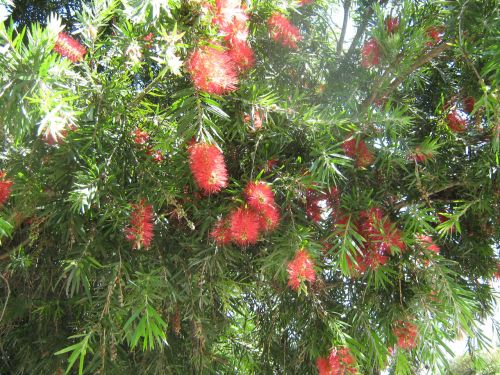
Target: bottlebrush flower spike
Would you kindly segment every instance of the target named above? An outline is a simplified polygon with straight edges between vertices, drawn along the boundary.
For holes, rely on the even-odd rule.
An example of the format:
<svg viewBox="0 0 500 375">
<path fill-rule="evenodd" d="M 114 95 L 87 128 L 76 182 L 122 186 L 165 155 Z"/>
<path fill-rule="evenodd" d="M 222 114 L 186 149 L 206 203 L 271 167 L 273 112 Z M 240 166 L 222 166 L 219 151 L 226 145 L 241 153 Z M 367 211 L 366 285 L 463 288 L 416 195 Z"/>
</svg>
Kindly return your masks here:
<svg viewBox="0 0 500 375">
<path fill-rule="evenodd" d="M 246 246 L 257 243 L 260 227 L 258 214 L 254 210 L 245 208 L 238 208 L 230 214 L 229 218 L 232 241 L 241 246 Z"/>
<path fill-rule="evenodd" d="M 250 207 L 251 207 L 258 211 L 263 210 L 269 207 L 275 207 L 274 193 L 269 185 L 261 181 L 258 182 L 249 182 L 246 187 L 244 192 L 246 200 Z"/>
<path fill-rule="evenodd" d="M 386 21 L 386 27 L 389 34 L 392 34 L 396 32 L 399 26 L 399 24 L 400 22 L 398 18 L 389 17 Z"/>
<path fill-rule="evenodd" d="M 132 134 L 134 138 L 134 143 L 139 144 L 141 145 L 146 143 L 149 139 L 149 134 L 145 131 L 140 130 L 142 129 L 136 128 Z"/>
<path fill-rule="evenodd" d="M 245 25 L 246 21 L 248 20 L 248 16 L 245 9 L 241 6 L 241 0 L 216 0 L 215 15 L 213 19 L 213 23 L 219 26 L 219 29 L 227 34 L 233 34 L 235 29 L 241 28 L 241 25 Z"/>
<path fill-rule="evenodd" d="M 8 199 L 11 193 L 11 187 L 13 184 L 12 180 L 6 179 L 6 175 L 5 171 L 0 171 L 0 206 L 2 206 Z"/>
<path fill-rule="evenodd" d="M 453 132 L 457 133 L 464 132 L 466 129 L 466 120 L 457 110 L 453 110 L 448 114 L 447 118 L 448 128 Z"/>
<path fill-rule="evenodd" d="M 229 54 L 225 49 L 220 49 L 206 45 L 199 48 L 194 51 L 189 58 L 187 63 L 187 67 L 192 77 L 194 85 L 198 90 L 212 94 L 221 95 L 228 92 L 236 90 L 238 82 L 236 67 Z"/>
<path fill-rule="evenodd" d="M 359 140 L 359 141 L 354 138 L 348 139 L 343 142 L 343 147 L 345 154 L 355 160 L 356 167 L 361 168 L 365 168 L 369 166 L 374 162 L 375 158 L 374 154 L 369 150 L 366 144 L 363 140 Z"/>
<path fill-rule="evenodd" d="M 137 204 L 132 205 L 133 210 L 131 215 L 130 224 L 125 230 L 126 237 L 133 245 L 133 249 L 149 248 L 150 245 L 153 238 L 153 209 L 152 205 L 146 205 L 144 199 Z"/>
<path fill-rule="evenodd" d="M 254 66 L 255 62 L 254 54 L 252 49 L 246 41 L 233 41 L 230 45 L 228 52 L 229 55 L 236 67 L 239 72 L 242 72 L 252 68 Z M 260 124 L 262 125 L 262 121 Z"/>
<path fill-rule="evenodd" d="M 316 364 L 318 371 L 318 375 L 331 375 L 336 374 L 330 365 L 329 360 L 328 358 L 321 357 L 316 359 Z"/>
<path fill-rule="evenodd" d="M 56 41 L 54 48 L 53 48 L 55 52 L 75 63 L 83 59 L 86 53 L 86 49 L 77 41 L 64 32 L 60 32 Z"/>
<path fill-rule="evenodd" d="M 316 274 L 314 268 L 314 264 L 310 257 L 310 255 L 308 251 L 304 249 L 300 249 L 296 254 L 293 260 L 289 262 L 287 267 L 288 277 L 288 284 L 293 290 L 298 290 L 302 282 L 309 281 L 310 283 L 314 283 L 316 279 Z"/>
<path fill-rule="evenodd" d="M 280 218 L 280 212 L 278 208 L 274 206 L 267 206 L 258 212 L 260 229 L 269 232 L 275 230 L 279 224 Z"/>
<path fill-rule="evenodd" d="M 331 370 L 331 374 L 340 375 L 350 374 L 354 374 L 357 372 L 356 367 L 356 362 L 349 348 L 339 348 L 341 349 L 334 348 L 331 352 L 328 359 Z"/>
<path fill-rule="evenodd" d="M 442 40 L 442 36 L 444 32 L 444 31 L 442 27 L 438 28 L 438 27 L 433 26 L 429 28 L 428 28 L 426 32 L 428 38 L 433 39 L 425 44 L 430 47 L 440 43 Z"/>
<path fill-rule="evenodd" d="M 258 130 L 262 129 L 263 126 L 262 121 L 262 117 L 259 110 L 255 110 L 253 114 L 253 118 L 252 120 L 252 116 L 248 114 L 244 117 L 243 121 L 251 126 L 252 130 Z"/>
<path fill-rule="evenodd" d="M 378 65 L 379 63 L 380 48 L 378 42 L 373 38 L 367 41 L 366 41 L 362 48 L 361 54 L 362 60 L 362 66 L 366 68 L 370 68 L 370 67 Z"/>
<path fill-rule="evenodd" d="M 475 100 L 474 97 L 470 96 L 466 98 L 463 101 L 464 110 L 469 114 L 473 112 L 475 104 Z"/>
<path fill-rule="evenodd" d="M 432 237 L 420 234 L 419 233 L 416 237 L 421 246 L 428 250 L 437 253 L 441 252 L 440 251 L 440 247 L 434 243 Z"/>
<path fill-rule="evenodd" d="M 416 146 L 414 152 L 410 155 L 410 159 L 418 163 L 423 162 L 434 157 L 434 155 L 432 151 L 424 151 L 420 146 Z"/>
<path fill-rule="evenodd" d="M 204 143 L 195 143 L 188 148 L 190 168 L 198 187 L 206 193 L 216 193 L 227 186 L 228 182 L 228 178 L 225 161 L 222 153 L 215 145 L 211 145 Z"/>
<path fill-rule="evenodd" d="M 405 349 L 411 349 L 415 348 L 417 343 L 418 329 L 416 325 L 408 321 L 397 320 L 393 327 L 393 332 L 397 339 L 397 343 L 400 348 Z"/>
<path fill-rule="evenodd" d="M 288 47 L 294 49 L 298 48 L 297 42 L 301 41 L 303 38 L 300 33 L 299 29 L 295 26 L 283 15 L 279 13 L 274 13 L 268 20 L 268 28 L 271 35 L 271 38 L 277 42 L 280 42 L 283 46 Z"/>
<path fill-rule="evenodd" d="M 222 219 L 217 222 L 214 227 L 210 233 L 210 237 L 214 239 L 217 245 L 222 246 L 228 245 L 232 241 L 231 228 L 231 222 L 227 219 Z"/>
</svg>

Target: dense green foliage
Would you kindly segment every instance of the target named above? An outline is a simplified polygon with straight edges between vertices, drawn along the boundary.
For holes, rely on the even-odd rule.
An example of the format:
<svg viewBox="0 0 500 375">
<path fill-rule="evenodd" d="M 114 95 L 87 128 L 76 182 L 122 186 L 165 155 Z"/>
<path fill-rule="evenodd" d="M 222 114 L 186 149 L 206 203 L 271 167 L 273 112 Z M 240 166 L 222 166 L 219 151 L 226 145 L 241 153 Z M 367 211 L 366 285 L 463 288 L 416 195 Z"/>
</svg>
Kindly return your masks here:
<svg viewBox="0 0 500 375">
<path fill-rule="evenodd" d="M 450 352 L 446 344 L 460 334 L 469 335 L 472 352 L 487 345 L 477 326 L 493 311 L 492 278 L 497 268 L 500 218 L 498 71 L 500 62 L 498 4 L 495 0 L 435 1 L 345 1 L 344 5 L 358 27 L 352 41 L 344 43 L 340 25 L 331 22 L 332 2 L 321 1 L 301 6 L 295 2 L 251 1 L 249 42 L 255 53 L 256 65 L 241 75 L 238 90 L 222 97 L 197 91 L 184 65 L 177 73 L 179 59 L 185 62 L 195 47 L 220 37 L 199 0 L 95 0 L 84 6 L 68 1 L 75 37 L 88 49 L 84 60 L 75 64 L 52 51 L 62 26 L 58 16 L 21 28 L 37 18 L 19 6 L 18 23 L 0 25 L 0 134 L 3 145 L 0 168 L 13 183 L 11 197 L 0 209 L 0 373 L 27 374 L 83 373 L 130 374 L 311 374 L 316 372 L 316 358 L 326 356 L 332 347 L 348 346 L 356 358 L 359 374 L 377 374 L 387 366 L 394 374 L 411 374 L 424 367 L 433 373 L 445 373 Z M 279 228 L 245 249 L 235 245 L 217 246 L 209 234 L 217 219 L 243 204 L 245 184 L 258 178 L 271 184 L 282 216 Z M 384 265 L 360 274 L 352 266 L 366 241 L 355 224 L 364 210 L 381 207 L 394 227 L 399 229 L 406 248 L 395 252 Z M 223 151 L 230 179 L 228 188 L 209 196 L 200 194 L 189 168 L 187 145 L 193 139 L 217 144 Z M 149 249 L 133 249 L 125 234 L 133 206 L 143 198 L 154 208 L 154 241 Z M 315 284 L 304 283 L 299 293 L 287 286 L 287 265 L 299 248 L 308 248 L 318 273 Z M 276 9 L 286 14 L 304 36 L 296 50 L 281 46 L 270 38 L 266 21 Z M 316 222 L 306 215 L 307 191 L 326 191 L 335 186 L 341 194 L 334 213 Z M 392 327 L 397 320 L 410 320 L 418 326 L 419 337 L 415 350 L 398 349 Z M 448 109 L 471 95 L 476 99 L 473 113 L 466 115 L 467 130 L 457 133 L 449 130 Z M 366 142 L 376 160 L 362 167 L 344 153 L 343 142 L 350 137 Z M 374 37 L 380 45 L 380 64 L 370 68 L 360 66 L 360 47 Z M 44 130 L 61 123 L 77 125 L 58 145 L 48 145 Z M 156 163 L 132 134 L 138 127 L 150 135 L 149 145 L 164 156 Z M 438 255 L 425 250 L 417 235 L 430 235 L 441 250 Z M 428 29 L 444 27 L 441 43 L 430 43 Z M 401 21 L 395 33 L 387 32 L 386 19 L 390 14 Z M 263 129 L 252 130 L 256 112 L 262 115 Z M 415 161 L 416 150 L 424 151 L 426 160 Z"/>
</svg>

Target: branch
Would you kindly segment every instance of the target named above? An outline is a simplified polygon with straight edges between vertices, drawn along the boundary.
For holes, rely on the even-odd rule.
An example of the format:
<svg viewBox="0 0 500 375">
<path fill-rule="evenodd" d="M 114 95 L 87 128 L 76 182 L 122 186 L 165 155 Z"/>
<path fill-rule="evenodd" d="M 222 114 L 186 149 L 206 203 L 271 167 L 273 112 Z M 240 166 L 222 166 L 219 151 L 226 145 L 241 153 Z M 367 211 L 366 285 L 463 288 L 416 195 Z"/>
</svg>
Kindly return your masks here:
<svg viewBox="0 0 500 375">
<path fill-rule="evenodd" d="M 2 278 L 6 285 L 7 289 L 7 294 L 5 302 L 3 307 L 2 312 L 0 316 L 0 322 L 1 322 L 4 316 L 6 309 L 10 296 L 10 288 L 8 280 L 6 279 L 2 273 L 0 273 L 0 277 Z"/>
<path fill-rule="evenodd" d="M 400 84 L 411 74 L 431 60 L 441 54 L 441 53 L 452 46 L 448 44 L 444 43 L 439 46 L 433 49 L 426 54 L 421 57 L 414 63 L 410 67 L 406 72 L 395 78 L 383 92 L 379 93 L 378 90 L 380 87 L 383 79 L 380 80 L 378 85 L 376 84 L 372 92 L 362 104 L 362 111 L 366 110 L 374 101 L 378 97 L 382 97 L 386 95 L 395 89 Z"/>
<path fill-rule="evenodd" d="M 344 3 L 344 10 L 343 23 L 341 31 L 340 37 L 337 44 L 337 56 L 339 57 L 343 49 L 343 45 L 345 37 L 347 26 L 349 15 L 349 11 L 351 4 L 351 0 L 345 0 Z"/>
</svg>

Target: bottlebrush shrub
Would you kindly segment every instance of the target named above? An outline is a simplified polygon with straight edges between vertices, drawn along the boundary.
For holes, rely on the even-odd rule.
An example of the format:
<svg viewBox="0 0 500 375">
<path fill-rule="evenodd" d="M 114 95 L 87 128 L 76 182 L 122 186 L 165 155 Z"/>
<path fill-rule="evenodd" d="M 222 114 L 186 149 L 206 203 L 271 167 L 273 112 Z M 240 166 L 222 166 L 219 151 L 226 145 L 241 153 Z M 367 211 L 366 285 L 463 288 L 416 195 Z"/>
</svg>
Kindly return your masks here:
<svg viewBox="0 0 500 375">
<path fill-rule="evenodd" d="M 227 187 L 228 181 L 228 176 L 225 161 L 222 152 L 214 145 L 203 143 L 196 143 L 188 147 L 190 169 L 199 188 L 206 193 L 217 193 L 224 188 Z"/>
<path fill-rule="evenodd" d="M 446 367 L 446 344 L 466 327 L 467 342 L 486 345 L 480 322 L 495 310 L 492 283 L 499 255 L 499 127 L 495 105 L 498 101 L 496 10 L 492 1 L 469 1 L 466 6 L 434 1 L 350 1 L 348 31 L 343 37 L 343 17 L 332 21 L 331 2 L 285 1 L 193 0 L 37 1 L 37 7 L 16 7 L 12 21 L 0 22 L 0 171 L 0 368 L 0 374 L 123 374 L 317 374 L 317 357 L 324 373 L 336 373 L 340 367 L 353 367 L 361 374 L 407 375 L 422 370 L 438 375 Z M 407 320 L 419 328 L 418 350 L 402 350 L 392 332 L 394 320 Z M 465 119 L 471 130 L 454 136 L 446 127 L 452 109 Z M 469 115 L 465 97 L 475 96 L 475 110 Z M 403 347 L 412 343 L 410 332 L 400 334 Z M 450 43 L 446 43 L 440 24 L 449 25 Z M 336 351 L 334 369 L 328 358 L 334 344 Z M 53 46 L 63 28 L 72 40 L 62 35 L 54 52 Z M 388 362 L 386 344 L 397 348 Z M 449 220 L 439 224 L 436 213 L 444 213 Z M 355 363 L 341 355 L 349 347 Z M 64 21 L 48 14 L 64 14 Z"/>
</svg>

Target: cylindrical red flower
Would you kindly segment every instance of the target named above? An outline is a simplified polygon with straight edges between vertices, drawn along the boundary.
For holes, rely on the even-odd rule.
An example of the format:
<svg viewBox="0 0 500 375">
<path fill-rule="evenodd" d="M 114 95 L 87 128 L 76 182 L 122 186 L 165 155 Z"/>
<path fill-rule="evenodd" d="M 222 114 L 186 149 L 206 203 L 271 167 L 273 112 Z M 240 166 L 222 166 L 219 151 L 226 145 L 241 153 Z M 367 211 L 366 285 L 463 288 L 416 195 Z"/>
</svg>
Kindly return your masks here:
<svg viewBox="0 0 500 375">
<path fill-rule="evenodd" d="M 289 262 L 287 267 L 288 277 L 288 284 L 292 289 L 297 290 L 299 289 L 301 283 L 307 281 L 311 283 L 314 283 L 316 279 L 316 274 L 314 268 L 314 264 L 312 260 L 308 251 L 304 249 L 300 249 L 296 254 L 293 260 Z"/>
<path fill-rule="evenodd" d="M 54 51 L 61 55 L 61 56 L 66 57 L 73 62 L 77 62 L 83 59 L 83 58 L 86 53 L 86 49 L 77 41 L 65 33 L 64 32 L 60 32 L 57 39 L 54 47 Z"/>
<path fill-rule="evenodd" d="M 275 205 L 274 194 L 270 186 L 262 181 L 257 182 L 249 182 L 245 189 L 245 194 L 246 200 L 249 206 L 259 211 L 268 207 Z"/>
<path fill-rule="evenodd" d="M 365 168 L 369 166 L 373 163 L 375 159 L 375 155 L 369 150 L 366 144 L 363 140 L 358 140 L 354 138 L 347 140 L 343 142 L 343 148 L 346 155 L 354 159 L 355 163 L 358 168 Z"/>
<path fill-rule="evenodd" d="M 399 18 L 395 17 L 389 17 L 386 21 L 386 27 L 389 34 L 395 33 L 397 30 L 399 26 Z"/>
<path fill-rule="evenodd" d="M 285 16 L 277 12 L 272 14 L 268 21 L 268 28 L 272 39 L 278 42 L 280 42 L 283 46 L 295 49 L 298 47 L 297 43 L 303 39 L 298 28 L 291 23 Z"/>
<path fill-rule="evenodd" d="M 238 208 L 231 213 L 229 217 L 230 228 L 232 240 L 235 243 L 240 246 L 247 246 L 256 243 L 258 239 L 260 226 L 258 214 L 254 210 L 246 208 Z"/>
<path fill-rule="evenodd" d="M 398 346 L 403 349 L 412 349 L 416 347 L 417 343 L 418 329 L 416 325 L 408 321 L 399 320 L 394 323 L 393 328 L 393 332 L 397 339 Z"/>
<path fill-rule="evenodd" d="M 447 119 L 448 128 L 453 132 L 458 133 L 464 132 L 466 129 L 466 120 L 457 110 L 453 110 L 448 114 Z"/>
<path fill-rule="evenodd" d="M 228 176 L 226 166 L 222 152 L 214 145 L 212 145 L 205 143 L 195 143 L 188 148 L 189 155 L 190 169 L 199 188 L 209 194 L 218 192 L 227 186 L 228 182 Z"/>
<path fill-rule="evenodd" d="M 227 245 L 231 242 L 232 238 L 231 231 L 231 222 L 227 219 L 222 219 L 217 222 L 214 227 L 210 233 L 210 237 L 212 237 L 219 246 L 223 246 Z"/>
<path fill-rule="evenodd" d="M 144 199 L 137 204 L 132 205 L 133 210 L 132 212 L 129 226 L 125 229 L 126 237 L 132 244 L 134 249 L 140 249 L 143 247 L 147 249 L 150 245 L 153 238 L 153 209 L 152 205 L 146 205 Z"/>
<path fill-rule="evenodd" d="M 378 65 L 379 63 L 380 48 L 378 42 L 373 38 L 367 41 L 366 41 L 362 48 L 361 54 L 362 60 L 362 66 L 366 68 L 370 68 L 370 67 Z"/>
<path fill-rule="evenodd" d="M 12 180 L 6 179 L 6 175 L 5 171 L 0 171 L 0 206 L 2 206 L 8 199 L 11 193 L 11 187 L 13 184 Z"/>
<path fill-rule="evenodd" d="M 218 48 L 206 45 L 199 48 L 194 51 L 189 58 L 187 63 L 187 67 L 192 77 L 194 85 L 198 90 L 212 94 L 221 95 L 228 92 L 236 90 L 238 82 L 236 67 L 228 51 L 221 47 Z"/>
<path fill-rule="evenodd" d="M 331 370 L 331 375 L 337 375 L 356 374 L 356 361 L 351 352 L 349 348 L 343 347 L 345 348 L 334 348 L 331 352 L 328 359 Z"/>
</svg>

